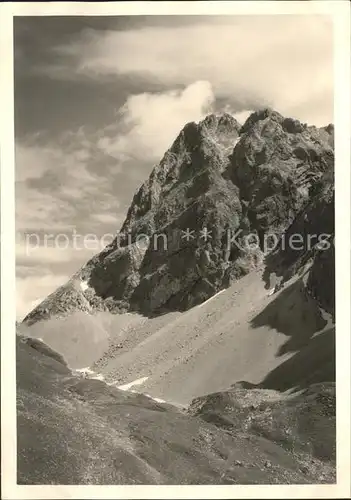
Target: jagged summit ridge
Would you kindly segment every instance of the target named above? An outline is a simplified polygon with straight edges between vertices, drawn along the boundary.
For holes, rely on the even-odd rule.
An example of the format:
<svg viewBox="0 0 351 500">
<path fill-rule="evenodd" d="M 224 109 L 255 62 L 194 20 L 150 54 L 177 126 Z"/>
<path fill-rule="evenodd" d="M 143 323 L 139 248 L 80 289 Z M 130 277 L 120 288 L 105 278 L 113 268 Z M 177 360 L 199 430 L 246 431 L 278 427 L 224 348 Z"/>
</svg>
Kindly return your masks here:
<svg viewBox="0 0 351 500">
<path fill-rule="evenodd" d="M 120 233 L 113 243 L 92 259 L 67 283 L 30 313 L 24 321 L 30 323 L 46 317 L 65 314 L 77 309 L 92 313 L 97 310 L 116 312 L 129 310 L 139 311 L 147 315 L 177 309 L 187 309 L 205 300 L 262 263 L 263 255 L 259 248 L 244 248 L 241 244 L 249 233 L 255 233 L 261 239 L 268 230 L 281 235 L 292 223 L 297 215 L 309 203 L 311 187 L 334 167 L 333 128 L 329 126 L 321 129 L 308 126 L 269 109 L 254 112 L 242 126 L 228 113 L 210 115 L 197 124 L 193 122 L 187 124 L 134 196 Z M 230 237 L 239 231 L 240 236 L 234 244 Z M 137 240 L 140 233 L 147 237 L 141 245 Z M 156 249 L 153 241 L 158 235 L 161 242 Z M 78 285 L 82 281 L 88 285 L 84 290 Z"/>
</svg>

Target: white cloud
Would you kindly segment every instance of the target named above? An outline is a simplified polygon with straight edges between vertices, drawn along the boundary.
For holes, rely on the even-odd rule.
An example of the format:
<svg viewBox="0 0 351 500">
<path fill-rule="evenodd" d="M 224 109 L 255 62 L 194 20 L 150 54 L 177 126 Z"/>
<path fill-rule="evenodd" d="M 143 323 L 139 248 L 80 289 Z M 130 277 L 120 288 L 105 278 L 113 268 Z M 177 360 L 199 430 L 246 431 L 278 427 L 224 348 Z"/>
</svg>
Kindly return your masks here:
<svg viewBox="0 0 351 500">
<path fill-rule="evenodd" d="M 149 174 L 154 163 L 159 160 L 170 146 L 187 121 L 197 121 L 203 118 L 214 100 L 214 96 L 210 84 L 204 81 L 199 81 L 182 90 L 175 90 L 163 93 L 144 93 L 130 96 L 117 113 L 117 123 L 108 124 L 105 128 L 86 133 L 83 127 L 74 132 L 69 130 L 54 139 L 48 140 L 44 134 L 35 134 L 16 144 L 16 227 L 19 232 L 28 230 L 67 231 L 74 226 L 79 231 L 92 231 L 109 232 L 118 230 L 121 223 L 125 216 L 125 209 L 119 198 L 132 197 L 133 192 Z M 120 179 L 116 181 L 117 175 L 121 174 Z M 130 193 L 124 191 L 126 186 Z"/>
<path fill-rule="evenodd" d="M 210 19 L 201 24 L 172 27 L 147 27 L 140 29 L 120 31 L 86 31 L 78 41 L 56 49 L 70 63 L 60 75 L 72 73 L 72 60 L 77 74 L 99 78 L 104 75 L 138 75 L 174 88 L 178 85 L 190 85 L 197 81 L 209 81 L 216 95 L 234 99 L 245 107 L 252 102 L 271 105 L 284 114 L 295 116 L 305 121 L 319 125 L 332 121 L 333 65 L 332 22 L 325 16 L 309 16 L 276 15 L 272 16 L 241 16 L 227 17 L 225 22 L 219 23 Z M 316 100 L 321 106 L 316 106 Z"/>
<path fill-rule="evenodd" d="M 91 218 L 96 221 L 101 223 L 108 224 L 112 224 L 116 227 L 118 227 L 122 224 L 123 220 L 124 217 L 119 216 L 117 215 L 106 213 L 96 213 L 91 215 Z"/>
<path fill-rule="evenodd" d="M 34 234 L 36 233 L 26 235 L 21 242 L 16 243 L 16 259 L 26 266 L 35 265 L 42 267 L 52 264 L 59 263 L 77 261 L 83 262 L 92 256 L 94 252 L 91 247 L 91 241 L 89 246 L 88 238 L 86 238 L 87 244 L 85 244 L 84 235 L 78 238 L 73 239 L 73 232 L 65 232 L 53 234 L 47 233 L 44 236 L 45 241 L 40 241 L 39 235 Z M 97 237 L 96 250 L 103 250 L 99 246 L 99 239 Z"/>
<path fill-rule="evenodd" d="M 59 157 L 58 151 L 48 147 L 35 144 L 36 136 L 31 137 L 32 144 L 22 144 L 16 143 L 15 147 L 16 169 L 16 182 L 22 182 L 32 177 L 39 177 L 47 170 L 49 166 L 58 161 Z"/>
<path fill-rule="evenodd" d="M 98 212 L 104 212 L 116 211 L 120 205 L 115 193 L 111 192 L 111 184 L 109 176 L 108 161 L 106 153 L 102 153 L 96 146 L 97 136 L 87 138 L 81 130 L 76 133 L 68 132 L 59 136 L 55 142 L 31 137 L 27 140 L 16 144 L 16 227 L 18 231 L 30 229 L 66 229 L 79 225 L 83 222 L 88 226 L 91 214 Z M 118 171 L 118 167 L 113 170 Z"/>
<path fill-rule="evenodd" d="M 174 90 L 162 93 L 144 93 L 130 96 L 117 114 L 118 118 L 122 121 L 126 129 L 124 134 L 119 133 L 115 138 L 106 136 L 100 139 L 98 145 L 107 153 L 125 161 L 129 158 L 142 159 L 148 158 L 152 161 L 160 159 L 164 153 L 172 144 L 178 134 L 188 121 L 198 121 L 204 117 L 209 110 L 215 99 L 210 83 L 205 81 L 198 81 L 181 90 Z"/>
<path fill-rule="evenodd" d="M 67 228 L 66 221 L 70 221 L 74 214 L 73 209 L 68 205 L 62 206 L 56 196 L 49 193 L 32 189 L 27 186 L 23 183 L 16 183 L 16 229 L 19 231 L 31 228 L 52 229 L 53 227 L 57 230 Z"/>
</svg>

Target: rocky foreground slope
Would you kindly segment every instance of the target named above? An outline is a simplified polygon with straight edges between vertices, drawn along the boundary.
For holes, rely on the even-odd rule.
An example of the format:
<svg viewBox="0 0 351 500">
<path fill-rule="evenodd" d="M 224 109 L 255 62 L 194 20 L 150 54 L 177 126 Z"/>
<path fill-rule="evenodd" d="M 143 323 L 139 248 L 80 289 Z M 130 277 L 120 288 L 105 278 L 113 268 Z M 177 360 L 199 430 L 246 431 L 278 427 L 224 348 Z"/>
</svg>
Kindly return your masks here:
<svg viewBox="0 0 351 500">
<path fill-rule="evenodd" d="M 230 114 L 211 115 L 200 123 L 188 123 L 134 197 L 120 233 L 112 243 L 30 313 L 19 328 L 21 335 L 17 337 L 18 429 L 18 481 L 23 484 L 245 484 L 331 483 L 335 481 L 335 370 L 334 177 L 333 126 L 321 128 L 311 127 L 267 109 L 253 113 L 242 127 Z M 136 388 L 141 394 L 131 394 L 118 388 Z"/>
<path fill-rule="evenodd" d="M 302 484 L 335 482 L 335 393 L 333 384 L 315 385 L 302 394 L 284 400 L 272 391 L 255 393 L 239 386 L 223 394 L 212 395 L 195 401 L 188 411 L 154 401 L 144 395 L 124 392 L 101 381 L 74 376 L 59 355 L 39 341 L 17 336 L 17 372 L 18 484 L 263 484 Z"/>
</svg>

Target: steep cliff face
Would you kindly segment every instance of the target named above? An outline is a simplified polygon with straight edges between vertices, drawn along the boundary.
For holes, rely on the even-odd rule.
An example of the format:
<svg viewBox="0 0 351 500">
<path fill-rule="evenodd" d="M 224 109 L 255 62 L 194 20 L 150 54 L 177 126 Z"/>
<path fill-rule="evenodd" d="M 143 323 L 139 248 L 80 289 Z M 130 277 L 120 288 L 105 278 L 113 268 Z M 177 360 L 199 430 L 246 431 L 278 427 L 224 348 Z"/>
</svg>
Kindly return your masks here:
<svg viewBox="0 0 351 500">
<path fill-rule="evenodd" d="M 170 148 L 135 195 L 122 228 L 113 243 L 92 259 L 65 285 L 55 292 L 29 314 L 24 321 L 30 324 L 47 317 L 64 315 L 76 310 L 92 313 L 98 310 L 107 310 L 115 313 L 132 310 L 152 315 L 171 310 L 185 310 L 202 302 L 263 263 L 265 238 L 270 233 L 279 236 L 296 221 L 311 202 L 314 187 L 333 169 L 333 127 L 315 128 L 282 116 L 274 111 L 267 109 L 252 114 L 242 127 L 230 114 L 211 115 L 199 123 L 188 123 Z"/>
</svg>

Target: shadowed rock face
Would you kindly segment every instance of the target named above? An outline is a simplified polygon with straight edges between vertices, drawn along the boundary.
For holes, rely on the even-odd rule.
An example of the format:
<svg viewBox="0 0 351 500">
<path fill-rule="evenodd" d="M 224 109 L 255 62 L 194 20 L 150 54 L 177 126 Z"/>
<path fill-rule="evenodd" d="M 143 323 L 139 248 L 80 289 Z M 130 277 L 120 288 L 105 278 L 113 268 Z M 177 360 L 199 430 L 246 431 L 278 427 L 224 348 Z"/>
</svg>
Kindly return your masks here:
<svg viewBox="0 0 351 500">
<path fill-rule="evenodd" d="M 104 382 L 73 375 L 59 356 L 43 344 L 33 343 L 17 335 L 17 392 L 18 464 L 17 483 L 22 484 L 88 484 L 92 485 L 127 484 L 303 484 L 335 481 L 333 469 L 334 452 L 332 439 L 335 407 L 333 388 L 316 387 L 297 397 L 285 401 L 271 391 L 256 396 L 254 389 L 235 389 L 195 400 L 188 413 L 167 404 L 158 403 L 141 394 L 130 394 L 109 386 Z M 274 426 L 269 425 L 273 415 Z M 320 434 L 327 431 L 321 441 Z"/>
<path fill-rule="evenodd" d="M 185 310 L 203 301 L 260 265 L 264 256 L 259 248 L 251 249 L 244 240 L 248 233 L 254 233 L 261 244 L 266 233 L 282 234 L 309 204 L 314 185 L 333 168 L 333 126 L 319 129 L 282 116 L 274 111 L 267 109 L 252 114 L 242 127 L 230 114 L 211 115 L 198 124 L 188 123 L 146 181 L 135 194 L 120 233 L 113 243 L 92 259 L 66 284 L 51 295 L 23 320 L 28 324 L 50 317 L 66 315 L 76 310 L 92 313 L 99 310 L 115 312 L 138 311 L 146 315 L 153 315 L 172 310 Z M 81 281 L 89 286 L 81 288 Z M 190 231 L 190 237 L 186 238 L 186 231 Z"/>
<path fill-rule="evenodd" d="M 334 169 L 330 167 L 309 189 L 310 194 L 308 202 L 305 206 L 297 215 L 285 232 L 281 243 L 275 252 L 267 256 L 265 274 L 267 278 L 273 272 L 282 279 L 282 284 L 297 273 L 305 274 L 305 283 L 307 292 L 316 300 L 320 306 L 334 317 L 335 313 L 335 251 L 334 247 L 335 227 L 335 221 L 334 208 L 335 204 L 334 183 Z M 298 248 L 288 244 L 295 235 L 303 235 L 304 243 Z"/>
</svg>

